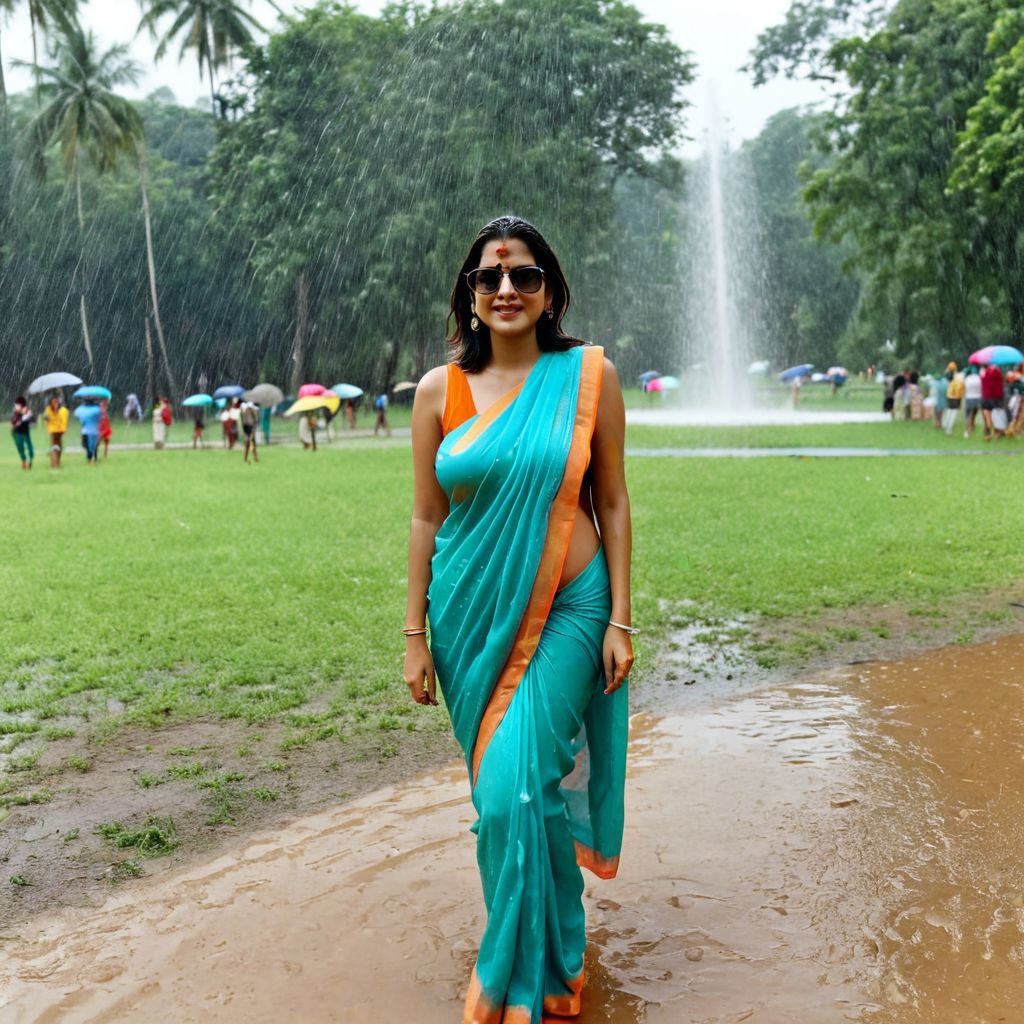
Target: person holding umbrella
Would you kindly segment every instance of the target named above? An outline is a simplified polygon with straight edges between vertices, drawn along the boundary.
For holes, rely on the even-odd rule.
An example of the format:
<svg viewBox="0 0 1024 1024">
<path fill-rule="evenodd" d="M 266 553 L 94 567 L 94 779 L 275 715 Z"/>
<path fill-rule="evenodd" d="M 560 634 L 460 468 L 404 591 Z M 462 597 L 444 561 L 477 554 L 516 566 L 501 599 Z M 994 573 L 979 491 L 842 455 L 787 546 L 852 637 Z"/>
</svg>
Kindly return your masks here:
<svg viewBox="0 0 1024 1024">
<path fill-rule="evenodd" d="M 79 421 L 81 426 L 82 442 L 86 452 L 88 464 L 97 465 L 102 413 L 100 406 L 91 400 L 87 399 L 75 409 L 74 414 Z"/>
<path fill-rule="evenodd" d="M 1002 371 L 996 364 L 990 363 L 981 372 L 981 405 L 984 428 L 984 439 L 989 440 L 994 436 L 1001 438 L 1005 435 L 1004 386 Z M 997 414 L 1000 422 L 996 424 Z"/>
<path fill-rule="evenodd" d="M 14 408 L 11 418 L 12 435 L 20 458 L 23 470 L 31 470 L 34 458 L 34 450 L 31 437 L 30 430 L 34 415 L 24 396 L 18 396 L 15 400 Z"/>
<path fill-rule="evenodd" d="M 50 444 L 49 454 L 51 468 L 60 468 L 63 445 L 63 438 L 68 428 L 70 413 L 57 394 L 51 397 L 43 415 L 44 423 L 48 433 Z"/>
<path fill-rule="evenodd" d="M 259 422 L 259 408 L 254 402 L 240 403 L 240 421 L 245 438 L 244 462 L 249 463 L 250 452 L 254 463 L 258 462 L 257 441 L 257 429 Z"/>
</svg>

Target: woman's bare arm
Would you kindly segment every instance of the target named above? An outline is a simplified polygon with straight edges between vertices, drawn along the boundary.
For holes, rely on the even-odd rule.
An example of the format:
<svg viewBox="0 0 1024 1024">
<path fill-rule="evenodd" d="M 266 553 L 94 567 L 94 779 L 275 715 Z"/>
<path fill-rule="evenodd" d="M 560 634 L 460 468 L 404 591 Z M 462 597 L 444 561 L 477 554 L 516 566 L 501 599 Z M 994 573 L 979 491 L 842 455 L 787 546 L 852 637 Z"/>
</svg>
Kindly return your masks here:
<svg viewBox="0 0 1024 1024">
<path fill-rule="evenodd" d="M 593 504 L 608 567 L 612 599 L 611 620 L 631 627 L 630 574 L 632 543 L 630 507 L 624 468 L 625 412 L 620 383 L 613 364 L 606 358 L 591 452 L 591 484 Z M 604 642 L 604 661 L 608 693 L 619 687 L 626 678 L 634 660 L 631 636 L 621 629 L 609 625 Z"/>
<path fill-rule="evenodd" d="M 408 592 L 405 624 L 406 628 L 421 628 L 426 624 L 427 594 L 431 577 L 430 567 L 436 533 L 450 510 L 447 497 L 437 481 L 434 466 L 437 450 L 442 439 L 441 419 L 445 394 L 447 368 L 439 367 L 425 374 L 417 388 L 412 413 L 412 439 L 414 490 L 408 561 Z M 416 702 L 436 704 L 434 669 L 425 635 L 407 637 L 404 677 Z"/>
</svg>

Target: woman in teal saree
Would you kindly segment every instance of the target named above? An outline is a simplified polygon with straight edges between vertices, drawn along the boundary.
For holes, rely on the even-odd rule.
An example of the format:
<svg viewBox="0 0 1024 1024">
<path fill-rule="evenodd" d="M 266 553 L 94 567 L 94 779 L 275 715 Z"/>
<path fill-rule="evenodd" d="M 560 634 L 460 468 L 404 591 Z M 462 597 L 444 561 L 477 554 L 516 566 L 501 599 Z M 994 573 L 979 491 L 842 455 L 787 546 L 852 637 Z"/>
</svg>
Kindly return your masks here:
<svg viewBox="0 0 1024 1024">
<path fill-rule="evenodd" d="M 503 217 L 485 226 L 475 240 L 452 291 L 453 363 L 426 373 L 417 390 L 412 425 L 415 492 L 410 544 L 405 677 L 415 701 L 435 704 L 435 672 L 469 771 L 487 922 L 465 1004 L 464 1024 L 532 1024 L 580 1013 L 585 941 L 582 865 L 602 877 L 614 876 L 621 847 L 627 724 L 627 676 L 633 661 L 629 592 L 630 518 L 623 468 L 624 411 L 618 380 L 603 352 L 566 335 L 561 326 L 570 295 L 557 259 L 536 228 L 519 218 Z"/>
</svg>

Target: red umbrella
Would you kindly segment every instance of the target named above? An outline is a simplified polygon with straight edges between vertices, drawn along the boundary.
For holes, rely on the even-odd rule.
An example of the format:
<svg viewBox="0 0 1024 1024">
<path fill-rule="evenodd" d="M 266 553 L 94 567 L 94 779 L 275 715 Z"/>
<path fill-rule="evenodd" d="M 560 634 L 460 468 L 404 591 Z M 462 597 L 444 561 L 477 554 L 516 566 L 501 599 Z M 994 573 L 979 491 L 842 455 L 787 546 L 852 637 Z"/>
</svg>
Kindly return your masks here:
<svg viewBox="0 0 1024 1024">
<path fill-rule="evenodd" d="M 298 398 L 313 396 L 320 396 L 330 389 L 328 389 L 321 385 L 316 383 L 308 383 L 301 386 L 298 391 Z"/>
</svg>

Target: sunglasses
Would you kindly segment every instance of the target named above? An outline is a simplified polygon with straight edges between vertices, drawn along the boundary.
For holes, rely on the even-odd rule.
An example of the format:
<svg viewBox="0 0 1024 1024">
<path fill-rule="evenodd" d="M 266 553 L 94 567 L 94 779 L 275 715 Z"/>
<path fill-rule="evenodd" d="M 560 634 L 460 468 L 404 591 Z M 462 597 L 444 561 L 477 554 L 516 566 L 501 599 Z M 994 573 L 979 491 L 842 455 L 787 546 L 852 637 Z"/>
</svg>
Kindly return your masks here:
<svg viewBox="0 0 1024 1024">
<path fill-rule="evenodd" d="M 498 268 L 477 268 L 466 274 L 469 286 L 476 293 L 486 295 L 495 294 L 500 287 L 503 277 L 507 275 L 514 289 L 521 294 L 533 294 L 540 290 L 544 282 L 544 270 L 536 266 L 522 266 L 513 268 L 506 272 Z"/>
</svg>

